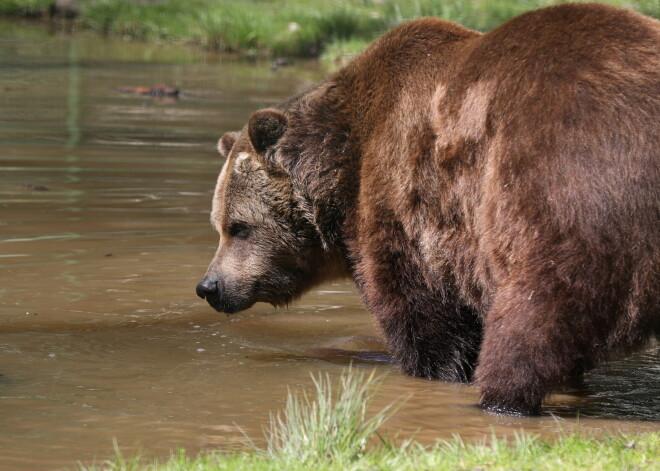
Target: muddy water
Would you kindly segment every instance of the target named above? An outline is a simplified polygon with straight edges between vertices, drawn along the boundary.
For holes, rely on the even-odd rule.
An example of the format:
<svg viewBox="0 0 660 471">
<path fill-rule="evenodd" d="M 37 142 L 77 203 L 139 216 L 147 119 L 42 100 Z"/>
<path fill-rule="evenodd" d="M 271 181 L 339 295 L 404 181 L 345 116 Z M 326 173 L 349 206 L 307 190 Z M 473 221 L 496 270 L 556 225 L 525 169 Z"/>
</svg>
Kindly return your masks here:
<svg viewBox="0 0 660 471">
<path fill-rule="evenodd" d="M 193 451 L 243 442 L 239 427 L 258 440 L 269 412 L 281 407 L 288 388 L 310 386 L 310 373 L 326 372 L 336 377 L 351 360 L 359 368 L 388 373 L 374 407 L 409 398 L 384 433 L 412 435 L 425 442 L 458 434 L 474 440 L 492 432 L 510 435 L 521 429 L 547 435 L 574 428 L 599 431 L 660 429 L 659 359 L 657 346 L 628 358 L 608 363 L 565 392 L 552 397 L 544 417 L 527 419 L 492 416 L 473 407 L 478 393 L 471 387 L 401 377 L 386 355 L 378 332 L 349 282 L 319 287 L 285 312 L 263 304 L 230 318 L 216 313 L 194 295 L 194 287 L 213 253 L 216 240 L 208 221 L 213 183 L 222 163 L 213 148 L 220 133 L 240 127 L 252 109 L 272 104 L 310 85 L 324 74 L 318 65 L 302 63 L 273 73 L 267 63 L 232 62 L 181 48 L 107 43 L 81 37 L 75 41 L 19 31 L 0 36 L 0 374 L 0 469 L 54 469 L 111 456 L 113 437 L 128 454 L 142 448 L 145 455 L 166 457 L 175 446 Z M 163 82 L 178 85 L 183 92 L 178 101 L 117 93 L 117 87 L 151 85 Z"/>
</svg>

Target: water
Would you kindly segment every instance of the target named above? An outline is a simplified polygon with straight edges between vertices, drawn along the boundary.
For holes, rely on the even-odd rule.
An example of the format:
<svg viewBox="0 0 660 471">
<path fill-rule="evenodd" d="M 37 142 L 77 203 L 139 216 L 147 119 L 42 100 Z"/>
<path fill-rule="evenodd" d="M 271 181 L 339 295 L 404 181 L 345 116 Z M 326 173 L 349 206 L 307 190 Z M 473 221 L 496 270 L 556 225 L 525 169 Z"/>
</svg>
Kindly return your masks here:
<svg viewBox="0 0 660 471">
<path fill-rule="evenodd" d="M 326 73 L 319 64 L 301 62 L 273 73 L 267 63 L 222 60 L 198 50 L 43 36 L 37 31 L 13 30 L 3 23 L 0 38 L 0 366 L 0 469 L 55 469 L 111 457 L 114 437 L 124 452 L 164 458 L 177 446 L 191 451 L 244 444 L 241 428 L 258 442 L 269 413 L 282 408 L 288 388 L 310 387 L 310 373 L 326 372 L 336 378 L 351 360 L 359 368 L 387 374 L 373 408 L 408 398 L 383 433 L 430 442 L 457 434 L 476 440 L 492 432 L 509 436 L 522 429 L 547 436 L 574 429 L 600 432 L 660 429 L 659 362 L 658 347 L 602 366 L 578 384 L 549 399 L 546 415 L 539 418 L 511 418 L 487 414 L 474 407 L 479 395 L 473 387 L 402 377 L 387 356 L 379 332 L 348 281 L 318 288 L 286 311 L 263 305 L 231 317 L 215 313 L 193 290 L 215 251 L 216 238 L 208 220 L 214 181 L 222 163 L 213 146 L 223 132 L 240 128 L 253 109 L 273 104 L 308 87 Z M 176 101 L 118 93 L 121 86 L 150 86 L 164 82 L 180 86 L 183 95 Z"/>
</svg>

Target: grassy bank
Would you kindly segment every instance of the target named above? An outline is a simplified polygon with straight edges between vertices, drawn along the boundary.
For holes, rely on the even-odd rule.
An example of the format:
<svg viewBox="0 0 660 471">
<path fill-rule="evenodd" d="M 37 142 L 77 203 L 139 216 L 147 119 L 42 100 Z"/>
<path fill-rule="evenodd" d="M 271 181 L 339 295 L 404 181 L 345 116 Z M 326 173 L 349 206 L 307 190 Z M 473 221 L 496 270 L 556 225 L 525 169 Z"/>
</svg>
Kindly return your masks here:
<svg viewBox="0 0 660 471">
<path fill-rule="evenodd" d="M 528 10 L 558 3 L 554 0 L 417 0 L 413 1 L 393 0 L 281 0 L 127 0 L 78 0 L 81 12 L 75 22 L 76 27 L 135 40 L 186 41 L 224 52 L 237 52 L 250 55 L 289 56 L 309 56 L 350 54 L 360 49 L 382 32 L 406 20 L 422 16 L 438 16 L 480 31 L 487 31 L 510 18 Z M 48 6 L 54 0 L 0 0 L 0 16 L 48 16 Z M 660 0 L 611 0 L 606 2 L 625 7 L 656 17 L 660 14 Z"/>
<path fill-rule="evenodd" d="M 232 454 L 212 453 L 191 457 L 180 451 L 164 462 L 135 459 L 129 460 L 120 457 L 95 467 L 81 467 L 81 470 L 107 470 L 128 471 L 137 470 L 172 471 L 195 470 L 201 471 L 240 470 L 278 470 L 287 471 L 306 470 L 331 471 L 369 470 L 416 471 L 423 470 L 446 471 L 466 470 L 479 471 L 500 471 L 520 470 L 539 471 L 596 470 L 600 471 L 659 470 L 659 434 L 647 433 L 631 437 L 619 437 L 608 439 L 592 439 L 575 436 L 564 437 L 553 443 L 527 437 L 520 437 L 512 443 L 503 440 L 491 439 L 481 444 L 467 444 L 458 439 L 427 448 L 412 444 L 405 449 L 397 448 L 389 450 L 384 448 L 366 453 L 350 461 L 334 460 L 330 457 L 313 463 L 303 463 L 284 456 L 269 457 L 256 453 L 236 453 Z"/>
<path fill-rule="evenodd" d="M 315 394 L 289 395 L 283 414 L 271 416 L 270 424 L 265 431 L 266 446 L 260 449 L 252 445 L 248 437 L 246 451 L 236 452 L 209 452 L 191 457 L 181 450 L 173 454 L 169 460 L 159 462 L 138 457 L 127 459 L 118 452 L 116 458 L 98 465 L 80 466 L 80 471 L 105 470 L 201 471 L 222 470 L 411 470 L 559 470 L 660 470 L 660 432 L 651 432 L 632 436 L 588 437 L 575 434 L 560 436 L 553 442 L 544 441 L 528 435 L 519 435 L 513 440 L 489 437 L 481 443 L 467 444 L 459 438 L 427 448 L 413 441 L 396 444 L 380 436 L 377 429 L 397 410 L 393 405 L 367 418 L 367 405 L 377 388 L 378 379 L 350 369 L 341 379 L 339 388 L 333 388 L 328 376 L 314 379 Z"/>
</svg>

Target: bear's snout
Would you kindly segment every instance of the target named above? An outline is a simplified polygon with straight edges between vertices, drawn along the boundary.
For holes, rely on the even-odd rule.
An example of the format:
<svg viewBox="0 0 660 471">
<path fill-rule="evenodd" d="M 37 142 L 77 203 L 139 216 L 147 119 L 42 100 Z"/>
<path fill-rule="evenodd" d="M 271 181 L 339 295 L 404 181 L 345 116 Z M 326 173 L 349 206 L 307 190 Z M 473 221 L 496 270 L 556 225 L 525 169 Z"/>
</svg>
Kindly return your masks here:
<svg viewBox="0 0 660 471">
<path fill-rule="evenodd" d="M 231 313 L 236 310 L 229 307 L 227 300 L 221 285 L 222 282 L 207 276 L 200 281 L 196 287 L 196 292 L 199 297 L 206 300 L 210 306 L 219 312 Z"/>
<path fill-rule="evenodd" d="M 218 295 L 218 282 L 207 277 L 205 277 L 196 285 L 196 293 L 199 297 L 203 299 L 207 299 Z"/>
<path fill-rule="evenodd" d="M 247 309 L 255 303 L 254 297 L 240 289 L 230 288 L 226 285 L 226 280 L 206 276 L 196 285 L 196 292 L 199 297 L 206 300 L 210 306 L 219 312 L 230 314 Z"/>
</svg>

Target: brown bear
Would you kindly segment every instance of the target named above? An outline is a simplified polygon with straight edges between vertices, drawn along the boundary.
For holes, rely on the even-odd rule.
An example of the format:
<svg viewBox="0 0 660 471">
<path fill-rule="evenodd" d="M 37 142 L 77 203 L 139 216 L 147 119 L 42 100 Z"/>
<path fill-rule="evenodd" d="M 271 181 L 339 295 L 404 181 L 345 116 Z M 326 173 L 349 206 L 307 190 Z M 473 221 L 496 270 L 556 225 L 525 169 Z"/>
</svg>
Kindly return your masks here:
<svg viewBox="0 0 660 471">
<path fill-rule="evenodd" d="M 219 248 L 196 292 L 218 310 L 229 313 L 246 309 L 258 300 L 284 306 L 314 285 L 336 277 L 353 276 L 365 303 L 381 325 L 393 356 L 407 375 L 453 381 L 477 380 L 484 408 L 511 413 L 538 414 L 542 399 L 558 385 L 616 351 L 638 347 L 660 332 L 660 21 L 610 6 L 580 3 L 560 5 L 526 13 L 484 35 L 440 19 L 426 18 L 405 23 L 382 36 L 341 70 L 307 92 L 275 108 L 255 112 L 241 132 L 223 135 L 218 148 L 226 158 L 213 199 L 212 221 L 220 236 Z"/>
</svg>

